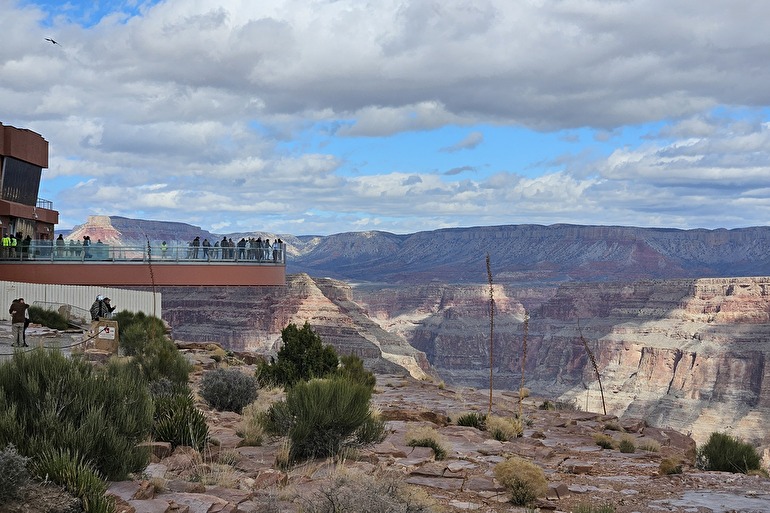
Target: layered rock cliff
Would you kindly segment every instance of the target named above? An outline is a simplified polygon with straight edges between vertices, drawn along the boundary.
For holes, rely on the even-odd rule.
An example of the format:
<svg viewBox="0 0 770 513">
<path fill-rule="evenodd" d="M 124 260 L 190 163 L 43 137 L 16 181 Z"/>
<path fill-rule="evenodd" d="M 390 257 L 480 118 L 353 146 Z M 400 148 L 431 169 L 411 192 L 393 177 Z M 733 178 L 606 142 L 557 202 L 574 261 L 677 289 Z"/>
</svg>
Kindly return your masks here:
<svg viewBox="0 0 770 513">
<path fill-rule="evenodd" d="M 495 315 L 493 357 L 493 385 L 499 388 L 515 389 L 520 386 L 524 359 L 524 383 L 534 394 L 575 402 L 586 410 L 602 411 L 602 399 L 598 381 L 585 346 L 595 358 L 601 379 L 607 411 L 612 414 L 646 418 L 654 425 L 665 425 L 691 434 L 701 442 L 714 430 L 725 430 L 764 447 L 770 445 L 770 437 L 762 427 L 770 423 L 770 370 L 766 364 L 770 351 L 770 278 L 742 278 L 683 280 L 648 280 L 631 283 L 569 283 L 541 295 L 510 289 L 495 289 Z M 489 386 L 490 345 L 489 292 L 483 287 L 455 287 L 435 285 L 408 293 L 406 289 L 355 288 L 354 296 L 382 325 L 400 334 L 414 346 L 424 352 L 442 378 L 450 382 L 482 388 Z M 528 315 L 526 360 L 523 351 L 525 310 Z"/>
<path fill-rule="evenodd" d="M 171 326 L 176 340 L 194 342 L 215 342 L 234 351 L 270 354 L 277 350 L 282 329 L 291 322 L 301 326 L 307 321 L 325 342 L 334 346 L 339 354 L 354 354 L 362 358 L 367 367 L 380 372 L 408 372 L 415 377 L 424 378 L 431 369 L 424 354 L 416 350 L 402 338 L 386 331 L 367 317 L 360 307 L 351 300 L 351 287 L 344 283 L 327 279 L 315 279 L 303 274 L 287 276 L 286 287 L 157 287 L 163 296 L 163 317 Z"/>
</svg>

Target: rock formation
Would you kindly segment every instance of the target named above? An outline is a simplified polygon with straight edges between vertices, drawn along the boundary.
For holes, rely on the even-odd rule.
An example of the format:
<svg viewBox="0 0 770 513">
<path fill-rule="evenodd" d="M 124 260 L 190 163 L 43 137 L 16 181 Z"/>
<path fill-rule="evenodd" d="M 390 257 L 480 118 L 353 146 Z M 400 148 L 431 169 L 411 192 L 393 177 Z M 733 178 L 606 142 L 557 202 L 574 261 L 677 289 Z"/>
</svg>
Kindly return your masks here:
<svg viewBox="0 0 770 513">
<path fill-rule="evenodd" d="M 646 418 L 654 425 L 665 425 L 691 434 L 701 443 L 712 431 L 723 430 L 764 447 L 770 445 L 770 438 L 761 427 L 770 423 L 770 372 L 766 365 L 770 351 L 770 278 L 741 278 L 685 280 L 648 280 L 632 283 L 569 283 L 542 295 L 496 291 L 494 386 L 517 390 L 521 380 L 524 305 L 529 316 L 524 385 L 537 394 L 576 403 L 586 410 L 603 411 L 597 380 L 581 339 L 585 340 L 598 363 L 608 414 Z M 465 287 L 432 285 L 410 292 L 402 288 L 356 288 L 353 295 L 384 327 L 397 332 L 426 355 L 441 377 L 449 382 L 482 388 L 489 386 L 489 335 L 488 292 L 483 286 Z"/>
</svg>

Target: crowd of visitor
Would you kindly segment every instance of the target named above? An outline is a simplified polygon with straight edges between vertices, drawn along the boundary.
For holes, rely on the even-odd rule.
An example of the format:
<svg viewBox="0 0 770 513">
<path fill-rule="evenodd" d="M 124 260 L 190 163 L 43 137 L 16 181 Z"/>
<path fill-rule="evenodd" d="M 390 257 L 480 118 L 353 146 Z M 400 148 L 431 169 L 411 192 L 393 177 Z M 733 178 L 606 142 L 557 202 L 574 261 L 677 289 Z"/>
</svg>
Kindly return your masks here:
<svg viewBox="0 0 770 513">
<path fill-rule="evenodd" d="M 105 244 L 99 239 L 93 244 L 89 235 L 83 236 L 82 241 L 72 239 L 66 240 L 61 233 L 55 240 L 34 240 L 28 235 L 24 237 L 19 233 L 15 236 L 3 235 L 1 259 L 44 260 L 83 260 L 96 261 L 133 259 L 151 254 L 153 259 L 181 261 L 190 260 L 222 260 L 283 263 L 285 258 L 285 243 L 279 238 L 273 239 L 257 237 L 242 238 L 236 242 L 232 238 L 225 237 L 212 243 L 206 238 L 196 237 L 186 244 L 168 243 L 164 240 L 158 245 L 130 247 Z"/>
</svg>

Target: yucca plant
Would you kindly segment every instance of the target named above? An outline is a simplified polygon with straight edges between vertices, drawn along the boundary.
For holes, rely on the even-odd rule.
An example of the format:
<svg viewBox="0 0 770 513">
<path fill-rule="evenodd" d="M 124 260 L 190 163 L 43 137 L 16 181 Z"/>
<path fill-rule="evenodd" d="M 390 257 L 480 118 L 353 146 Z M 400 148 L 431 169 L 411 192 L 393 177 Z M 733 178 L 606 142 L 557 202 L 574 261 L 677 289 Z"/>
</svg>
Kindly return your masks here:
<svg viewBox="0 0 770 513">
<path fill-rule="evenodd" d="M 70 493 L 79 498 L 86 513 L 113 513 L 115 509 L 114 499 L 106 495 L 107 484 L 89 461 L 77 452 L 64 448 L 49 448 L 44 450 L 34 459 L 33 468 L 37 476 L 43 479 L 48 479 L 63 486 Z"/>
<path fill-rule="evenodd" d="M 189 446 L 201 451 L 209 439 L 209 432 L 204 413 L 194 406 L 194 400 L 192 394 L 174 394 L 172 395 L 161 395 L 155 398 L 155 409 L 152 433 L 155 440 L 171 443 L 173 447 L 181 446 Z"/>
</svg>

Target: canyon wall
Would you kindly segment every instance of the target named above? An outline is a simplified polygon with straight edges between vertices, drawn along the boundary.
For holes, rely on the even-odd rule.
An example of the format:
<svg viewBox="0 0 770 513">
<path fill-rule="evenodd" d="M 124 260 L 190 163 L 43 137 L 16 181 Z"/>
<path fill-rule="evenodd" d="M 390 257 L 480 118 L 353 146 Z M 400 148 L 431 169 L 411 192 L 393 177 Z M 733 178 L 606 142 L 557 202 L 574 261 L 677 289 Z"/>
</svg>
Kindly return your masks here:
<svg viewBox="0 0 770 513">
<path fill-rule="evenodd" d="M 163 298 L 163 317 L 170 325 L 175 339 L 184 342 L 215 342 L 230 350 L 268 355 L 275 354 L 279 346 L 281 330 L 291 322 L 301 326 L 307 321 L 325 342 L 334 346 L 339 354 L 354 354 L 360 357 L 368 368 L 385 373 L 409 373 L 418 378 L 427 378 L 432 369 L 424 354 L 416 350 L 402 338 L 387 332 L 366 316 L 359 306 L 352 302 L 350 285 L 330 279 L 313 279 L 304 274 L 288 275 L 285 287 L 157 287 Z"/>
<path fill-rule="evenodd" d="M 577 403 L 583 409 L 602 411 L 602 396 L 586 345 L 597 363 L 608 413 L 647 419 L 652 424 L 691 433 L 696 440 L 703 442 L 712 431 L 725 430 L 761 446 L 770 446 L 770 435 L 762 428 L 770 422 L 770 372 L 766 364 L 770 351 L 770 277 L 682 280 L 645 280 L 632 283 L 570 283 L 551 289 L 517 291 L 509 287 L 495 290 L 495 344 L 490 348 L 489 291 L 484 287 L 414 287 L 414 298 L 407 289 L 362 287 L 354 289 L 354 297 L 383 327 L 395 331 L 426 355 L 440 376 L 448 382 L 484 388 L 489 386 L 490 349 L 494 357 L 493 385 L 498 388 L 517 389 L 521 384 L 525 311 L 528 316 L 526 337 L 527 351 L 524 366 L 524 383 L 535 395 Z"/>
</svg>

